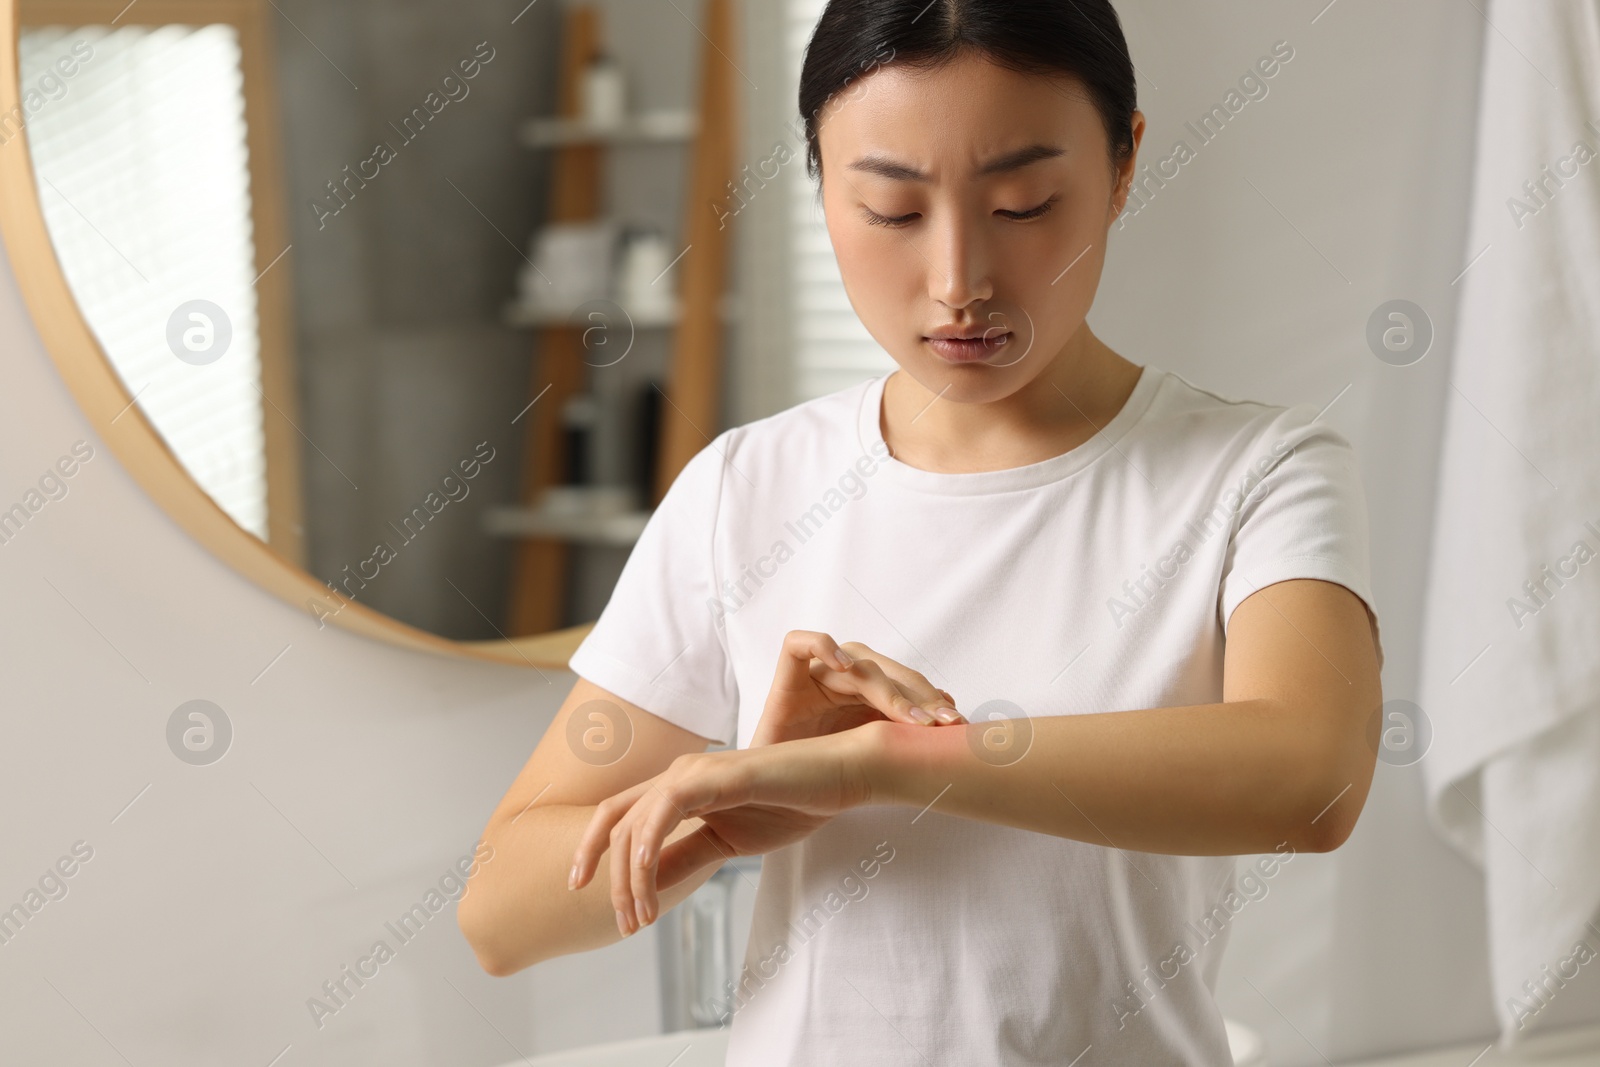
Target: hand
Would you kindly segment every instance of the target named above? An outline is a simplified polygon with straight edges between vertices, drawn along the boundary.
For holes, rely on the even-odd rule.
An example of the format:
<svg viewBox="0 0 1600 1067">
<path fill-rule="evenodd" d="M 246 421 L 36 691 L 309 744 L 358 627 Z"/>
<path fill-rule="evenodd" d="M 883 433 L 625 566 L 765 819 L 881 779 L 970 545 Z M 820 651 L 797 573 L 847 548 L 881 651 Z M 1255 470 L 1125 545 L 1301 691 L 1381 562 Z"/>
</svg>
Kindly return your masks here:
<svg viewBox="0 0 1600 1067">
<path fill-rule="evenodd" d="M 749 748 L 846 731 L 870 721 L 887 720 L 917 725 L 960 724 L 967 722 L 956 710 L 950 694 L 933 686 L 923 675 L 857 641 L 838 645 L 828 634 L 797 629 L 786 634 L 765 708 Z"/>
<path fill-rule="evenodd" d="M 869 801 L 871 793 L 860 759 L 862 735 L 849 733 L 764 747 L 695 753 L 678 757 L 666 771 L 600 803 L 578 843 L 569 889 L 586 886 L 598 869 L 601 854 L 609 850 L 611 896 L 624 937 L 654 920 L 659 913 L 658 890 L 672 887 L 708 864 L 773 851 L 806 837 L 840 812 Z M 696 816 L 703 820 L 699 829 L 663 847 L 666 838 L 679 823 Z"/>
</svg>

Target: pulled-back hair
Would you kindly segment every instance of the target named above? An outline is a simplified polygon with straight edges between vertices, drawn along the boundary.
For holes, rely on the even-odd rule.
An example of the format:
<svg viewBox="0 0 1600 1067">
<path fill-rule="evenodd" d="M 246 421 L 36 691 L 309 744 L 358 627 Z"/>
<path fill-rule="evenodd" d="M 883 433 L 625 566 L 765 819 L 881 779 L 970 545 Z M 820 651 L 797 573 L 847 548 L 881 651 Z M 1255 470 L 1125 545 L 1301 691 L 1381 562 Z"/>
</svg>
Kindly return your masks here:
<svg viewBox="0 0 1600 1067">
<path fill-rule="evenodd" d="M 1137 107 L 1135 73 L 1120 21 L 1110 0 L 829 0 L 806 49 L 800 80 L 799 109 L 805 124 L 808 172 L 814 179 L 822 177 L 817 123 L 825 106 L 840 92 L 880 67 L 903 64 L 920 69 L 934 68 L 964 54 L 978 54 L 1003 67 L 1025 74 L 1069 75 L 1081 83 L 1099 113 L 1106 132 L 1112 168 L 1126 162 L 1133 154 L 1132 116 Z"/>
</svg>

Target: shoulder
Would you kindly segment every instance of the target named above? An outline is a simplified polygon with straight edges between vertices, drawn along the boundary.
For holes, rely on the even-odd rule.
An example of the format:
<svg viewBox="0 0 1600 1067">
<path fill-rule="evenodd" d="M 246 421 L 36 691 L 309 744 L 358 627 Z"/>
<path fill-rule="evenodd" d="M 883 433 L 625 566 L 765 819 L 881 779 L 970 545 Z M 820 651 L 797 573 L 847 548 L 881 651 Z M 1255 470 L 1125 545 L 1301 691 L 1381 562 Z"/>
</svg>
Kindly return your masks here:
<svg viewBox="0 0 1600 1067">
<path fill-rule="evenodd" d="M 855 438 L 866 397 L 878 379 L 874 376 L 839 390 L 798 403 L 778 412 L 725 431 L 734 447 L 750 452 L 806 444 L 822 438 L 835 443 L 840 437 Z"/>
<path fill-rule="evenodd" d="M 691 463 L 707 469 L 716 468 L 726 491 L 792 482 L 795 471 L 828 471 L 832 465 L 848 465 L 869 447 L 860 437 L 862 406 L 876 378 L 870 378 L 846 388 L 801 402 L 768 416 L 724 430 L 705 446 Z"/>
<path fill-rule="evenodd" d="M 1322 416 L 1322 410 L 1310 403 L 1282 404 L 1233 396 L 1198 385 L 1176 372 L 1162 371 L 1158 390 L 1140 427 L 1144 444 L 1158 453 L 1170 465 L 1196 472 L 1205 468 L 1224 476 L 1239 472 L 1262 476 L 1293 454 L 1314 452 L 1346 465 L 1354 464 L 1354 452 L 1347 438 Z"/>
</svg>

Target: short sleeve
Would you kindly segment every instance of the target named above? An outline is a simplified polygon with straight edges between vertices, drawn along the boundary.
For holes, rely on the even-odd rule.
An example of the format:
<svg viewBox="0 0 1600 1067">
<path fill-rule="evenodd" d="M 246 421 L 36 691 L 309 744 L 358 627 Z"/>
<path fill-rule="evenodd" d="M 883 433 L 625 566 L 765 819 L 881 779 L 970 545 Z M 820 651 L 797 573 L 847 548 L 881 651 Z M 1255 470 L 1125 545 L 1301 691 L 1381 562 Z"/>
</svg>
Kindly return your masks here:
<svg viewBox="0 0 1600 1067">
<path fill-rule="evenodd" d="M 1243 494 L 1224 561 L 1219 594 L 1219 611 L 1224 633 L 1235 608 L 1253 592 L 1279 581 L 1301 578 L 1319 579 L 1346 586 L 1366 605 L 1380 668 L 1383 654 L 1370 584 L 1370 555 L 1367 501 L 1355 451 L 1345 437 L 1319 419 L 1312 405 L 1302 404 L 1279 411 L 1252 445 L 1237 485 Z"/>
<path fill-rule="evenodd" d="M 722 744 L 734 743 L 738 706 L 737 684 L 722 628 L 717 625 L 713 548 L 731 430 L 723 433 L 691 458 L 669 488 L 634 545 L 602 614 L 568 661 L 570 671 L 667 721 Z"/>
</svg>

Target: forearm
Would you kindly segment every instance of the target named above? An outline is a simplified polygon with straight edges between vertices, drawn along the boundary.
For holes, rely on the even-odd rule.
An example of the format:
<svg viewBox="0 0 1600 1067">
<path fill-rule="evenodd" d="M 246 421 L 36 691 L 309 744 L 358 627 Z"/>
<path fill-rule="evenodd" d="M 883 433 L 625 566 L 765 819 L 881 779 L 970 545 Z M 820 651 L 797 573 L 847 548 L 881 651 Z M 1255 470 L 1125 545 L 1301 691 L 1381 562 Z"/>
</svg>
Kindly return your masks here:
<svg viewBox="0 0 1600 1067">
<path fill-rule="evenodd" d="M 597 806 L 549 805 L 528 808 L 517 818 L 489 824 L 483 839 L 495 849 L 490 860 L 479 865 L 457 907 L 458 923 L 485 970 L 497 976 L 509 975 L 545 959 L 591 950 L 622 940 L 610 896 L 610 862 L 602 862 L 593 879 L 579 890 L 569 890 L 566 883 L 574 851 Z M 712 875 L 718 866 L 711 863 L 659 894 L 663 913 L 686 898 Z M 691 818 L 675 828 L 668 842 L 694 832 L 703 824 Z"/>
<path fill-rule="evenodd" d="M 1343 841 L 1361 808 L 1370 781 L 1374 756 L 1359 731 L 1333 728 L 1270 701 L 1254 700 L 1183 707 L 1031 718 L 1012 725 L 1032 730 L 1031 744 L 1013 763 L 1003 747 L 982 758 L 982 732 L 996 723 L 927 728 L 876 722 L 863 760 L 875 803 L 901 804 L 1123 849 L 1193 855 L 1267 853 L 1286 840 L 1299 851 L 1327 851 Z"/>
</svg>

